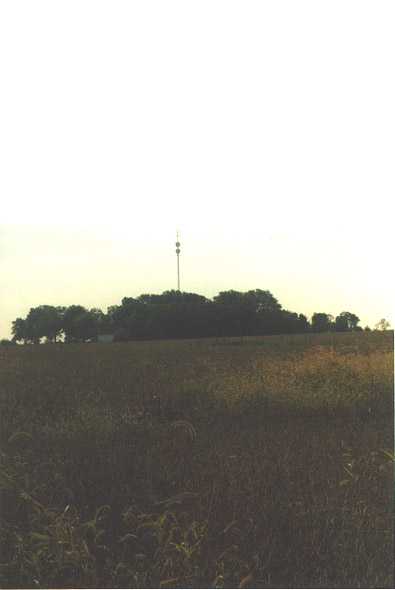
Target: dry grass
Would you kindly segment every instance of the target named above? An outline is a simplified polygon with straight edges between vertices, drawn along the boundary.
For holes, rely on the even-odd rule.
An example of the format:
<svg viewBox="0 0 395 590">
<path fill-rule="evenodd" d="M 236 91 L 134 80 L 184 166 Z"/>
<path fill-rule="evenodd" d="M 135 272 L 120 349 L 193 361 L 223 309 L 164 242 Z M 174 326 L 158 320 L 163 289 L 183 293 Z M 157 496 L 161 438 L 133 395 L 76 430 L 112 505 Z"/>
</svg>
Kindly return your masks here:
<svg viewBox="0 0 395 590">
<path fill-rule="evenodd" d="M 393 334 L 348 334 L 125 344 L 22 347 L 0 350 L 2 468 L 0 472 L 2 535 L 1 585 L 9 588 L 36 587 L 165 587 L 332 587 L 392 587 L 393 394 Z M 149 403 L 153 395 L 160 397 L 160 411 Z"/>
</svg>

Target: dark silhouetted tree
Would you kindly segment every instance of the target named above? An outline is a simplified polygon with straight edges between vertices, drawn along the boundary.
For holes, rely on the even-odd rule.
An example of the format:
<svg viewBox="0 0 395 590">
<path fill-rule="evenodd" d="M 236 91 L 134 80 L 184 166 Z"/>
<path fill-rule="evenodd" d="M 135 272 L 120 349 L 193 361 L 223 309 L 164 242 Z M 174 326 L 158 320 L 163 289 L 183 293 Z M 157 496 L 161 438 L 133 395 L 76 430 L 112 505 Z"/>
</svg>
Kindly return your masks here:
<svg viewBox="0 0 395 590">
<path fill-rule="evenodd" d="M 172 290 L 165 291 L 161 294 L 143 294 L 138 297 L 124 297 L 119 305 L 110 306 L 105 314 L 98 308 L 87 309 L 80 305 L 72 305 L 66 308 L 43 305 L 30 309 L 26 319 L 18 318 L 13 324 L 14 342 L 40 342 L 43 337 L 54 343 L 63 332 L 66 342 L 77 342 L 96 341 L 98 334 L 114 334 L 115 340 L 124 341 L 139 339 L 182 338 L 194 338 L 214 336 L 241 336 L 275 334 L 293 334 L 311 331 L 322 332 L 336 329 L 340 331 L 358 330 L 359 317 L 349 312 L 341 312 L 334 322 L 332 315 L 325 313 L 314 313 L 311 325 L 305 316 L 282 308 L 281 303 L 267 290 L 256 289 L 243 292 L 234 290 L 222 291 L 211 300 L 199 294 Z"/>
<path fill-rule="evenodd" d="M 26 328 L 27 329 L 26 320 L 21 318 L 16 318 L 12 323 L 12 327 L 11 332 L 12 330 L 13 340 L 16 342 L 21 342 L 26 343 L 29 341 Z"/>
<path fill-rule="evenodd" d="M 356 315 L 349 312 L 341 312 L 335 319 L 335 330 L 340 332 L 345 331 L 355 331 L 357 327 L 360 320 Z"/>
<path fill-rule="evenodd" d="M 63 322 L 63 328 L 65 335 L 66 342 L 83 342 L 96 339 L 98 332 L 98 327 L 97 314 L 94 309 L 93 313 L 81 306 L 77 305 L 72 305 L 65 310 Z"/>
<path fill-rule="evenodd" d="M 330 331 L 333 327 L 333 316 L 326 313 L 321 312 L 319 313 L 314 313 L 312 317 L 311 325 L 314 332 L 326 332 Z"/>
<path fill-rule="evenodd" d="M 299 314 L 298 319 L 299 319 L 299 323 L 300 331 L 303 332 L 307 332 L 309 331 L 311 326 L 307 318 L 304 314 Z"/>
<path fill-rule="evenodd" d="M 1 339 L 0 342 L 0 346 L 15 346 L 16 344 L 17 343 L 13 340 L 5 339 Z"/>
<path fill-rule="evenodd" d="M 33 342 L 39 342 L 43 338 L 50 342 L 56 342 L 57 338 L 61 333 L 63 328 L 63 316 L 65 308 L 46 305 L 42 305 L 35 308 L 31 308 L 26 319 L 28 336 L 32 339 Z"/>
<path fill-rule="evenodd" d="M 243 294 L 243 299 L 251 305 L 257 313 L 278 313 L 282 308 L 282 307 L 276 298 L 268 290 L 254 289 L 256 290 L 251 290 Z"/>
</svg>

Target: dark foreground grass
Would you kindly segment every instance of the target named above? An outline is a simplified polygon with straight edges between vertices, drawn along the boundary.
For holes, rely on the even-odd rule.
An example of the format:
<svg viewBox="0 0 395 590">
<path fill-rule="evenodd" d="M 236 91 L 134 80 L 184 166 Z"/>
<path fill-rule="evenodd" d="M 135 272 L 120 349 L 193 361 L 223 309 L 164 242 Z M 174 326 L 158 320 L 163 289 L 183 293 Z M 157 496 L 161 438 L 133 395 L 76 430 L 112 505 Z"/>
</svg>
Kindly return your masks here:
<svg viewBox="0 0 395 590">
<path fill-rule="evenodd" d="M 392 506 L 393 484 L 392 335 L 361 335 L 151 343 L 108 345 L 19 347 L 1 352 L 2 460 L 0 475 L 1 501 L 1 586 L 9 588 L 202 588 L 264 587 L 381 588 L 393 586 Z M 161 407 L 149 403 L 153 394 L 160 396 Z"/>
</svg>

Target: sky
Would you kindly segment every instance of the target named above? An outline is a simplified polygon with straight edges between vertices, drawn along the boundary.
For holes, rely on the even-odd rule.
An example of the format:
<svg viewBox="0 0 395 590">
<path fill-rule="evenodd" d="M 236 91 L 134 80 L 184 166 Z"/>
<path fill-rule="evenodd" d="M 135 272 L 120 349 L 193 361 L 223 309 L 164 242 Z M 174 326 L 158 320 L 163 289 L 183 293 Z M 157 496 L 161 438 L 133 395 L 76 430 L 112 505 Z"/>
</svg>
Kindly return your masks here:
<svg viewBox="0 0 395 590">
<path fill-rule="evenodd" d="M 177 288 L 175 237 L 179 228 L 181 245 L 181 289 L 212 297 L 222 290 L 269 289 L 285 308 L 302 313 L 351 311 L 371 327 L 383 317 L 393 323 L 393 221 L 395 141 L 394 2 L 380 1 L 187 1 L 42 1 L 2 0 L 0 14 L 0 338 L 10 337 L 12 321 L 39 304 L 68 305 L 76 303 L 105 310 L 125 297 Z"/>
</svg>

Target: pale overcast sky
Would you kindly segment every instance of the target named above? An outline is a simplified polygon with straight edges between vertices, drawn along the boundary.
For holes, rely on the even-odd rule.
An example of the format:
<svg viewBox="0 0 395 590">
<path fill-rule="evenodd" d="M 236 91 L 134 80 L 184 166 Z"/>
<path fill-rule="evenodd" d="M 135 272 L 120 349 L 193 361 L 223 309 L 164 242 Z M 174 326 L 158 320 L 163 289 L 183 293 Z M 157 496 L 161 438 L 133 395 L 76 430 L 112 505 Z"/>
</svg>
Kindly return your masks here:
<svg viewBox="0 0 395 590">
<path fill-rule="evenodd" d="M 80 304 L 104 309 L 124 297 L 176 288 L 175 231 L 181 229 L 181 288 L 211 296 L 225 289 L 268 288 L 286 308 L 302 313 L 352 311 L 372 326 L 383 316 L 393 322 L 392 254 L 395 144 L 394 2 L 246 1 L 115 2 L 3 0 L 0 5 L 0 337 L 10 337 L 11 321 L 38 304 Z"/>
</svg>

